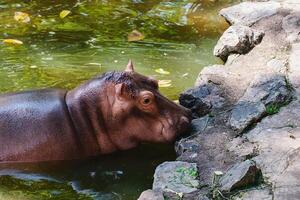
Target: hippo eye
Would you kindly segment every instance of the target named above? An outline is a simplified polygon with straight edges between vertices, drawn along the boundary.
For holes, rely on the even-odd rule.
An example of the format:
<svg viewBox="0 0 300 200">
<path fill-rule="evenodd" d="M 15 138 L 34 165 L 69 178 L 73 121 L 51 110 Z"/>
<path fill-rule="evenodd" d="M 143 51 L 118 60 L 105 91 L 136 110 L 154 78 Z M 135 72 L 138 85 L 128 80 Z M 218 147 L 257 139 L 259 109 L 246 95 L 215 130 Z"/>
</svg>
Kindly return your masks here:
<svg viewBox="0 0 300 200">
<path fill-rule="evenodd" d="M 150 98 L 144 98 L 143 100 L 143 104 L 146 105 L 150 104 L 151 102 Z"/>
<path fill-rule="evenodd" d="M 145 106 L 149 106 L 152 102 L 153 100 L 153 93 L 149 91 L 142 91 L 141 93 L 141 97 L 139 101 L 141 105 Z"/>
</svg>

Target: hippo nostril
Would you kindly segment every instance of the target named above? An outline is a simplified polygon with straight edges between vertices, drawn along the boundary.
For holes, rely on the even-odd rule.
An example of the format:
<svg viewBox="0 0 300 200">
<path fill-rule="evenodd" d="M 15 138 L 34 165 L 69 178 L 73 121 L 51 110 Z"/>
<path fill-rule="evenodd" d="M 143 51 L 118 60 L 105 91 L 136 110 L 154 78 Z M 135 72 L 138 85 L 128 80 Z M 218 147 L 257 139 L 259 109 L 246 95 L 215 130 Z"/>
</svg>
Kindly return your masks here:
<svg viewBox="0 0 300 200">
<path fill-rule="evenodd" d="M 190 123 L 190 119 L 184 116 L 183 115 L 180 119 L 180 124 L 184 126 L 186 126 Z"/>
</svg>

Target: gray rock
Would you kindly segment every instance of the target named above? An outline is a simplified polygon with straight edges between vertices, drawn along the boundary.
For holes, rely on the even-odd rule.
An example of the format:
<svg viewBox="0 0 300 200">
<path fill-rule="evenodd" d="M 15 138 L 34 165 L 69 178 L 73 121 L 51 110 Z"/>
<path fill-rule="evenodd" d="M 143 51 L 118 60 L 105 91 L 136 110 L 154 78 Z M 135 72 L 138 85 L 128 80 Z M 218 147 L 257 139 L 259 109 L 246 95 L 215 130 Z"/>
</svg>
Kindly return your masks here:
<svg viewBox="0 0 300 200">
<path fill-rule="evenodd" d="M 236 59 L 241 55 L 239 54 L 230 54 L 228 57 L 226 62 L 225 65 L 230 65 L 234 63 Z"/>
<path fill-rule="evenodd" d="M 177 154 L 180 156 L 176 159 L 183 161 L 197 163 L 199 174 L 199 178 L 201 182 L 201 185 L 209 185 L 212 183 L 213 175 L 214 171 L 226 171 L 232 167 L 237 161 L 236 156 L 232 152 L 228 151 L 227 147 L 227 143 L 231 141 L 232 137 L 228 128 L 224 127 L 218 127 L 218 123 L 216 123 L 215 128 L 211 128 L 211 130 L 207 130 L 203 133 L 196 135 L 191 138 L 183 139 L 179 142 L 182 154 Z M 193 145 L 192 149 L 188 147 Z"/>
<path fill-rule="evenodd" d="M 300 11 L 300 4 L 299 0 L 280 0 L 278 1 L 282 2 L 282 7 L 285 9 L 289 9 L 295 11 Z"/>
<path fill-rule="evenodd" d="M 300 37 L 300 14 L 298 13 L 293 13 L 293 14 L 286 16 L 282 21 L 282 27 L 286 33 L 287 35 L 287 40 L 292 43 L 295 42 L 299 41 Z"/>
<path fill-rule="evenodd" d="M 258 189 L 246 191 L 247 192 L 243 191 L 232 197 L 233 200 L 273 200 L 273 198 L 272 191 L 266 188 L 261 188 L 263 189 Z"/>
<path fill-rule="evenodd" d="M 164 196 L 163 196 L 162 192 L 155 191 L 148 189 L 150 190 L 147 190 L 143 192 L 142 193 L 138 199 L 139 200 L 164 200 Z"/>
<path fill-rule="evenodd" d="M 229 55 L 232 54 L 245 54 L 247 53 L 258 44 L 261 42 L 264 35 L 264 33 L 260 31 L 257 31 L 253 29 L 246 26 L 238 25 L 233 25 L 226 30 L 221 37 L 218 42 L 214 49 L 214 55 L 221 58 L 222 60 L 226 61 Z"/>
<path fill-rule="evenodd" d="M 191 152 L 197 152 L 199 148 L 199 144 L 200 145 L 197 141 L 192 139 L 193 138 L 186 138 L 182 139 L 180 141 L 176 142 L 175 146 L 175 150 L 177 155 L 181 155 L 186 152 L 188 151 Z"/>
<path fill-rule="evenodd" d="M 195 117 L 200 117 L 205 115 L 212 111 L 214 109 L 220 108 L 225 103 L 225 99 L 221 96 L 221 91 L 216 85 L 208 83 L 209 84 L 202 85 L 188 90 L 180 94 L 179 100 L 180 104 L 187 108 L 191 109 Z"/>
<path fill-rule="evenodd" d="M 241 101 L 249 100 L 253 102 L 261 102 L 265 105 L 285 103 L 284 102 L 290 99 L 291 92 L 287 81 L 285 76 L 280 74 L 262 74 L 256 76 L 247 89 L 245 93 L 241 99 Z"/>
<path fill-rule="evenodd" d="M 228 70 L 227 66 L 223 65 L 213 65 L 203 68 L 199 74 L 195 83 L 195 87 L 201 87 L 209 85 L 215 89 L 213 94 L 209 96 L 208 100 L 213 106 L 212 110 L 217 109 L 223 108 L 232 103 L 237 101 L 241 95 L 240 93 L 243 92 L 241 85 L 241 78 L 239 73 L 233 73 L 232 71 Z"/>
<path fill-rule="evenodd" d="M 228 193 L 236 189 L 252 186 L 256 184 L 260 181 L 261 175 L 261 171 L 256 166 L 255 162 L 254 162 L 250 160 L 247 160 L 234 166 L 222 177 L 221 178 L 219 183 L 220 187 L 219 186 L 220 191 L 224 193 Z"/>
<path fill-rule="evenodd" d="M 197 191 L 200 184 L 198 178 L 198 171 L 197 166 L 195 163 L 191 163 L 178 161 L 173 161 L 175 162 L 165 162 L 161 164 L 156 168 L 154 176 L 153 188 L 152 189 L 156 191 L 161 191 L 165 192 L 178 193 L 183 195 L 186 194 L 192 193 Z"/>
<path fill-rule="evenodd" d="M 274 69 L 275 72 L 281 73 L 285 73 L 286 71 L 286 67 L 287 61 L 285 60 L 275 59 L 271 59 L 271 60 L 267 62 L 267 67 Z"/>
<path fill-rule="evenodd" d="M 206 116 L 192 120 L 191 124 L 191 128 L 192 134 L 195 134 L 203 132 L 209 125 L 212 120 L 210 116 L 208 115 L 206 115 Z"/>
<path fill-rule="evenodd" d="M 234 6 L 232 6 L 228 8 L 223 9 L 220 11 L 220 15 L 224 17 L 229 23 L 234 24 L 239 24 L 249 26 L 253 25 L 256 22 L 262 19 L 273 15 L 276 14 L 281 6 L 279 2 L 268 1 L 270 2 L 244 2 Z"/>
<path fill-rule="evenodd" d="M 246 128 L 251 125 L 251 124 L 256 122 L 264 116 L 266 112 L 266 109 L 263 103 L 259 102 L 255 102 L 241 101 L 233 108 L 229 121 L 230 126 L 235 130 L 239 132 L 241 132 Z"/>
<path fill-rule="evenodd" d="M 234 107 L 231 112 L 231 115 L 229 121 L 230 126 L 235 130 L 241 132 L 250 125 L 254 122 L 259 120 L 267 114 L 274 114 L 269 112 L 273 112 L 281 106 L 286 103 L 291 99 L 291 91 L 287 82 L 285 76 L 281 75 L 271 74 L 265 74 L 257 76 L 247 89 L 243 96 Z"/>
<path fill-rule="evenodd" d="M 300 163 L 300 103 L 298 99 L 280 110 L 278 114 L 267 117 L 260 122 L 257 126 L 245 135 L 244 134 L 245 139 L 243 143 L 243 146 L 247 144 L 251 145 L 256 144 L 258 154 L 256 157 L 252 158 L 262 171 L 264 179 L 267 180 L 268 184 L 272 185 L 272 191 L 274 195 L 274 200 L 279 200 L 283 199 L 288 200 L 300 199 L 300 191 L 299 187 L 300 183 L 300 172 L 299 174 Z M 238 154 L 242 151 L 233 147 L 232 151 Z"/>
<path fill-rule="evenodd" d="M 289 59 L 289 79 L 291 83 L 295 87 L 298 92 L 300 92 L 300 56 L 300 43 L 296 43 L 292 45 L 292 47 Z"/>
<path fill-rule="evenodd" d="M 300 14 L 298 13 L 294 13 L 285 17 L 282 22 L 282 27 L 285 31 L 287 35 L 287 40 L 292 43 L 300 40 Z"/>
</svg>

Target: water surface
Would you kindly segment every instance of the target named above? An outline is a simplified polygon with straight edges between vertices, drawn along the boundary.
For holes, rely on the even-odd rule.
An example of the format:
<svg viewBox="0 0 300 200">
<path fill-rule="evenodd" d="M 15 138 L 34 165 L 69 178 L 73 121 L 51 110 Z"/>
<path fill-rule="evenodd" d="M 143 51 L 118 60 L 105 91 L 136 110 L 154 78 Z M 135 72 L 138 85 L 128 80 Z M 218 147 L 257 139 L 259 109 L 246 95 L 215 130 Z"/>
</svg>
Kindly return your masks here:
<svg viewBox="0 0 300 200">
<path fill-rule="evenodd" d="M 0 44 L 0 93 L 48 87 L 71 89 L 87 79 L 104 72 L 114 70 L 123 70 L 129 59 L 133 60 L 136 70 L 140 73 L 154 77 L 159 80 L 171 80 L 171 86 L 160 88 L 161 92 L 170 98 L 176 101 L 180 92 L 192 86 L 200 70 L 205 66 L 221 62 L 212 55 L 212 49 L 221 33 L 227 28 L 226 22 L 217 15 L 218 10 L 238 1 L 236 0 L 186 0 L 178 1 L 156 0 L 152 1 L 140 0 L 69 0 L 62 1 L 45 0 L 1 0 L 0 5 L 0 39 L 16 39 L 22 41 L 24 45 L 14 45 Z M 2 165 L 0 172 L 0 199 L 136 199 L 141 191 L 151 187 L 153 173 L 156 166 L 166 160 L 174 160 L 175 156 L 172 145 L 163 145 L 144 145 L 132 151 L 118 153 L 96 159 L 78 162 L 51 163 L 6 165 Z M 145 37 L 144 41 L 132 42 L 127 42 L 127 35 L 134 30 L 139 30 Z M 16 22 L 14 18 L 15 12 L 27 12 L 31 18 L 29 23 Z M 72 12 L 62 20 L 58 15 L 64 9 Z M 170 74 L 161 74 L 154 71 L 161 68 Z"/>
</svg>

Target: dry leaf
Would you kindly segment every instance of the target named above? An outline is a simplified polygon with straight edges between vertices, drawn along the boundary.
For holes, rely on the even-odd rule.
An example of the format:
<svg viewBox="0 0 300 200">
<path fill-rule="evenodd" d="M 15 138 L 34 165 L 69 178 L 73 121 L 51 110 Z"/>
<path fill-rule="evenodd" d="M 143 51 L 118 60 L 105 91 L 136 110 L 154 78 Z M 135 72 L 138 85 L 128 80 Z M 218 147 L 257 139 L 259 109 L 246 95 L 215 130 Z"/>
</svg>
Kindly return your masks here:
<svg viewBox="0 0 300 200">
<path fill-rule="evenodd" d="M 128 34 L 128 41 L 130 42 L 143 40 L 145 37 L 142 33 L 136 30 L 133 30 L 132 32 Z"/>
<path fill-rule="evenodd" d="M 61 19 L 62 19 L 69 15 L 71 12 L 70 10 L 62 10 L 59 15 Z"/>
<path fill-rule="evenodd" d="M 155 69 L 155 73 L 156 72 L 160 74 L 167 75 L 171 73 L 161 68 L 157 68 L 159 69 Z"/>
<path fill-rule="evenodd" d="M 15 12 L 14 17 L 14 19 L 18 22 L 25 23 L 29 23 L 30 21 L 30 19 L 29 14 L 22 12 Z"/>
<path fill-rule="evenodd" d="M 13 45 L 21 45 L 24 43 L 22 41 L 15 39 L 5 39 L 4 38 L 3 43 Z"/>
</svg>

